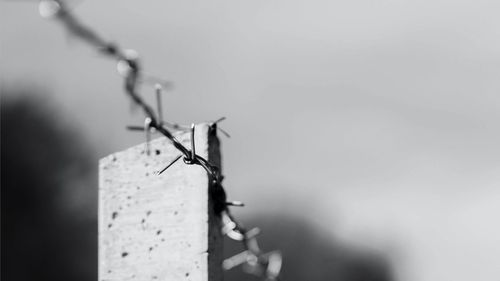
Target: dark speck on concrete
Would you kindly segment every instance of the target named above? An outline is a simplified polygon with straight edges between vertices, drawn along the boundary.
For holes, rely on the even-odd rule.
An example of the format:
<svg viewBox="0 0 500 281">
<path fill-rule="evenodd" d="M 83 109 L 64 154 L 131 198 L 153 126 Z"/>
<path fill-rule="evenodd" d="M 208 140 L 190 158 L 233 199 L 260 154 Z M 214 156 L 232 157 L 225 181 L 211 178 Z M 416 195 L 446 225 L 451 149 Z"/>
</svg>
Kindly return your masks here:
<svg viewBox="0 0 500 281">
<path fill-rule="evenodd" d="M 124 257 L 128 256 L 128 252 L 122 252 L 121 256 Z"/>
<path fill-rule="evenodd" d="M 159 230 L 155 233 L 158 235 L 160 235 L 162 231 L 160 230 Z"/>
<path fill-rule="evenodd" d="M 118 216 L 118 212 L 113 212 L 112 215 L 112 219 L 114 219 Z"/>
<path fill-rule="evenodd" d="M 155 152 L 156 155 L 158 155 L 162 152 L 160 150 L 156 149 Z"/>
</svg>

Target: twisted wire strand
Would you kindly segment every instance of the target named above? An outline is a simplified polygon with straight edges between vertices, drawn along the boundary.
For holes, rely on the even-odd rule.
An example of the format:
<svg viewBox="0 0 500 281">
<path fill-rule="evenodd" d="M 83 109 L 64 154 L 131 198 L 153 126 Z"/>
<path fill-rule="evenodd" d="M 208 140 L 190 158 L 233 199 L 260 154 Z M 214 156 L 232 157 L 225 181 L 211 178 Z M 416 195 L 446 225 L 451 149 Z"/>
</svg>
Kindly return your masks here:
<svg viewBox="0 0 500 281">
<path fill-rule="evenodd" d="M 181 151 L 185 163 L 189 165 L 198 165 L 204 168 L 211 180 L 210 195 L 214 202 L 214 210 L 216 214 L 228 220 L 223 227 L 224 234 L 234 240 L 242 241 L 244 252 L 225 260 L 240 259 L 238 262 L 231 264 L 231 268 L 246 263 L 250 268 L 249 272 L 263 277 L 269 281 L 279 280 L 278 276 L 281 268 L 281 254 L 278 252 L 262 253 L 255 237 L 258 232 L 251 235 L 231 213 L 226 202 L 226 194 L 222 184 L 223 177 L 219 168 L 211 163 L 206 159 L 194 153 L 194 146 L 191 151 L 183 145 L 165 126 L 174 127 L 170 123 L 161 121 L 160 111 L 157 115 L 152 107 L 145 102 L 136 89 L 142 75 L 141 68 L 136 53 L 122 49 L 113 43 L 105 40 L 92 30 L 80 22 L 67 7 L 63 0 L 41 0 L 40 5 L 41 16 L 58 19 L 69 32 L 100 51 L 104 54 L 115 59 L 121 64 L 126 66 L 124 73 L 124 85 L 125 91 L 132 101 L 142 109 L 148 120 L 146 130 L 154 129 L 169 139 L 177 150 Z M 217 122 L 224 120 L 220 119 L 212 123 L 212 128 L 217 129 Z M 221 131 L 227 135 L 225 131 Z"/>
</svg>

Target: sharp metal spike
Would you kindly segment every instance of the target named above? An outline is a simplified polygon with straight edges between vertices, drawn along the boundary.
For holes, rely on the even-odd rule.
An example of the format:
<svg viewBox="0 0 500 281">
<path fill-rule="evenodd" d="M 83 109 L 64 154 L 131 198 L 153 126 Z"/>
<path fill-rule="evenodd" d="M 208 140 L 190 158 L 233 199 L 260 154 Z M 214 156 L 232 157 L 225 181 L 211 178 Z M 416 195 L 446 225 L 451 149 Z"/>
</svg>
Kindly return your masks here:
<svg viewBox="0 0 500 281">
<path fill-rule="evenodd" d="M 276 280 L 278 277 L 281 270 L 282 264 L 282 256 L 280 252 L 276 251 L 269 253 L 268 262 L 268 264 L 266 272 L 266 277 L 270 280 Z"/>
<path fill-rule="evenodd" d="M 220 118 L 213 122 L 212 124 L 216 124 L 225 120 L 227 118 L 225 117 L 220 117 Z"/>
<path fill-rule="evenodd" d="M 151 130 L 151 122 L 152 122 L 151 118 L 147 117 L 146 119 L 145 117 L 145 124 L 144 129 L 146 137 L 146 153 L 149 157 L 150 153 L 150 148 Z"/>
<path fill-rule="evenodd" d="M 221 128 L 219 127 L 217 127 L 218 130 L 224 134 L 227 138 L 231 138 L 230 134 Z"/>
<path fill-rule="evenodd" d="M 161 97 L 162 93 L 162 88 L 161 84 L 157 83 L 155 86 L 156 94 L 156 99 L 158 114 L 159 124 L 162 125 L 163 123 L 163 118 L 162 101 Z"/>
<path fill-rule="evenodd" d="M 260 234 L 261 231 L 260 228 L 255 227 L 255 228 L 250 229 L 252 230 L 247 231 L 245 235 L 246 235 L 247 239 L 250 238 L 256 237 L 256 236 Z"/>
<path fill-rule="evenodd" d="M 196 157 L 195 146 L 195 126 L 194 122 L 191 126 L 191 160 L 193 160 L 194 161 Z"/>
<path fill-rule="evenodd" d="M 229 270 L 246 262 L 247 262 L 248 257 L 249 255 L 248 251 L 244 251 L 242 252 L 237 254 L 231 257 L 224 260 L 222 266 L 225 271 Z"/>
<path fill-rule="evenodd" d="M 144 131 L 145 129 L 145 127 L 143 126 L 133 125 L 129 125 L 125 128 L 128 130 L 135 131 Z"/>
<path fill-rule="evenodd" d="M 182 155 L 180 155 L 176 157 L 173 161 L 160 171 L 159 170 L 158 175 L 162 174 L 165 171 L 170 167 L 182 157 Z"/>
<path fill-rule="evenodd" d="M 225 203 L 227 204 L 225 205 L 239 207 L 243 207 L 246 205 L 243 202 L 239 201 L 230 201 Z"/>
<path fill-rule="evenodd" d="M 250 237 L 246 235 L 246 232 L 245 235 L 247 246 L 249 250 L 250 251 L 255 254 L 260 254 L 261 251 L 259 246 L 258 243 L 256 236 L 254 236 Z"/>
</svg>

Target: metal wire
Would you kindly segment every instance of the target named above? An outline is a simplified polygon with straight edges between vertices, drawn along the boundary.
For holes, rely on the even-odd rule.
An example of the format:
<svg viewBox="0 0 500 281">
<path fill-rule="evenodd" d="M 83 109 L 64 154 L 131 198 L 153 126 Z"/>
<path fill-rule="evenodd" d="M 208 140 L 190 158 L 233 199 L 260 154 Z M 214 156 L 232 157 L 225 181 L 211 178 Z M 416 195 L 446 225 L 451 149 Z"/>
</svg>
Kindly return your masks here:
<svg viewBox="0 0 500 281">
<path fill-rule="evenodd" d="M 163 169 L 160 173 L 162 173 L 182 157 L 186 165 L 199 165 L 205 169 L 211 180 L 210 195 L 214 203 L 214 212 L 221 217 L 223 234 L 234 240 L 242 242 L 243 252 L 225 260 L 223 264 L 223 269 L 228 270 L 242 264 L 246 272 L 262 277 L 266 280 L 271 281 L 278 280 L 282 262 L 281 254 L 276 251 L 267 253 L 263 253 L 259 246 L 256 238 L 260 231 L 256 228 L 247 231 L 240 222 L 234 218 L 230 211 L 229 206 L 244 206 L 240 201 L 227 202 L 225 190 L 222 185 L 223 177 L 219 168 L 211 163 L 206 159 L 196 154 L 194 139 L 194 125 L 191 126 L 191 150 L 187 148 L 178 140 L 174 136 L 168 128 L 175 129 L 190 129 L 163 121 L 163 114 L 160 95 L 161 87 L 158 85 L 165 82 L 151 77 L 147 77 L 143 74 L 135 51 L 122 49 L 115 44 L 102 38 L 95 32 L 80 22 L 66 5 L 64 1 L 58 0 L 42 0 L 39 4 L 40 13 L 43 17 L 57 19 L 70 33 L 118 62 L 118 72 L 124 76 L 124 85 L 125 91 L 131 100 L 142 109 L 146 117 L 144 127 L 130 126 L 129 129 L 145 131 L 146 135 L 146 150 L 149 154 L 149 141 L 151 132 L 156 131 L 167 137 L 181 154 Z M 157 114 L 154 109 L 144 101 L 137 91 L 137 87 L 140 81 L 156 80 L 157 104 Z M 225 119 L 224 116 L 211 124 L 212 128 L 217 130 L 217 123 Z M 224 135 L 229 136 L 225 131 L 219 129 Z"/>
</svg>

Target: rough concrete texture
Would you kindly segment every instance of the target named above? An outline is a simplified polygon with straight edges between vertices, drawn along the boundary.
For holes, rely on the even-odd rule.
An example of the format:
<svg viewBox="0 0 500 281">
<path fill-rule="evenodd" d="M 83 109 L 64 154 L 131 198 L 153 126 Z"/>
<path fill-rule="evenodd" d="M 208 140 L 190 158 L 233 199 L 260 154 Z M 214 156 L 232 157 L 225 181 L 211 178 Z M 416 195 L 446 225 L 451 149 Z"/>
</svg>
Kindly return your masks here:
<svg viewBox="0 0 500 281">
<path fill-rule="evenodd" d="M 100 160 L 99 171 L 99 281 L 152 280 L 176 280 L 209 281 L 221 280 L 222 239 L 220 231 L 220 220 L 213 213 L 209 196 L 209 177 L 202 167 L 194 165 L 186 165 L 181 159 L 161 175 L 157 173 L 180 154 L 166 137 L 161 137 L 150 142 L 150 155 L 145 154 L 146 145 L 142 144 L 108 156 Z M 195 135 L 196 153 L 220 166 L 220 153 L 215 131 L 206 124 L 196 125 Z M 190 149 L 190 133 L 183 132 L 175 135 L 186 147 Z"/>
</svg>

